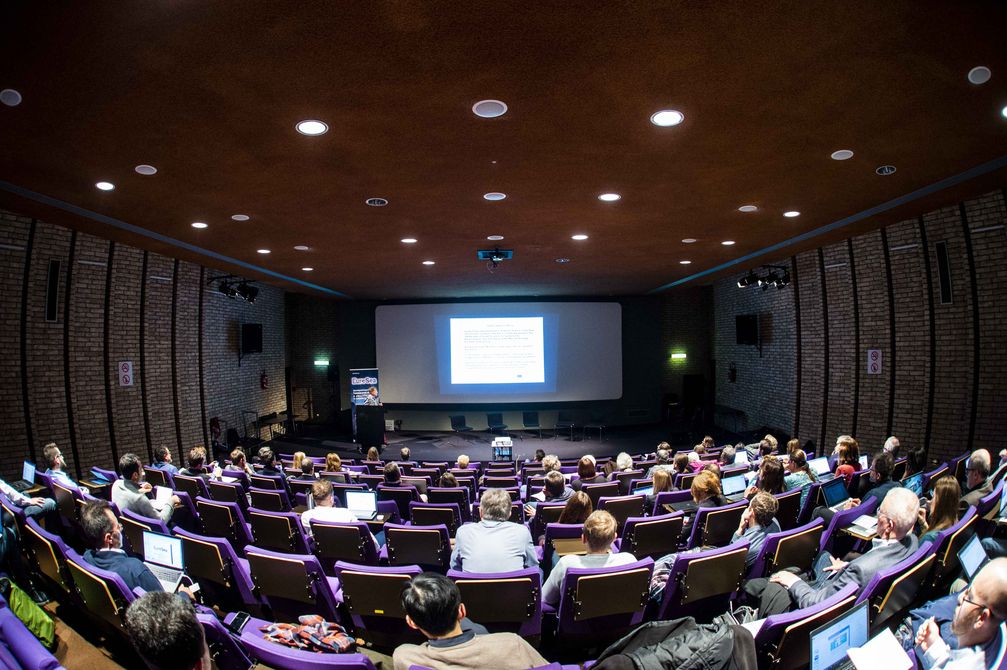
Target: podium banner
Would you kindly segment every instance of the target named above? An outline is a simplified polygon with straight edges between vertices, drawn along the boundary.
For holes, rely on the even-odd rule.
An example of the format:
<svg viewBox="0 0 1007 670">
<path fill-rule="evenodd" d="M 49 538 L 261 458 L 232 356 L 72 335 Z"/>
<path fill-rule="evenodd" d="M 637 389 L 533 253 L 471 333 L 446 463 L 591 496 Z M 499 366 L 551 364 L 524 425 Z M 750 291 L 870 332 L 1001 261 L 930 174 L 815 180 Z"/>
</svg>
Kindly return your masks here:
<svg viewBox="0 0 1007 670">
<path fill-rule="evenodd" d="M 352 423 L 354 439 L 357 435 L 357 423 L 356 408 L 360 405 L 376 406 L 381 404 L 379 392 L 379 368 L 348 369 L 350 377 L 350 392 Z"/>
</svg>

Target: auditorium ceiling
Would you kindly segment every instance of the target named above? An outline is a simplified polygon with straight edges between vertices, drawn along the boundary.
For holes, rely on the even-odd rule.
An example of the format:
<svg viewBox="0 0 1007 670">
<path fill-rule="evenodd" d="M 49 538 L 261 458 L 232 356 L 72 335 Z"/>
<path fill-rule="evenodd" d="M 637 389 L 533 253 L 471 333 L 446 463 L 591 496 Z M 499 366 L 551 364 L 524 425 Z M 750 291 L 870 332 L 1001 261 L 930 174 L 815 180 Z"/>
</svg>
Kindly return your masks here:
<svg viewBox="0 0 1007 670">
<path fill-rule="evenodd" d="M 56 3 L 11 0 L 0 11 L 0 148 L 0 207 L 156 252 L 243 274 L 293 290 L 361 299 L 639 294 L 698 284 L 1007 185 L 1007 3 L 894 1 L 776 2 L 311 2 L 162 0 Z M 472 110 L 485 99 L 505 102 L 505 114 L 483 119 Z M 476 251 L 497 248 L 514 252 L 494 270 Z M 311 137 L 294 127 L 305 119 L 324 122 L 328 132 Z M 680 113 L 678 125 L 656 126 L 651 117 L 661 111 Z"/>
</svg>

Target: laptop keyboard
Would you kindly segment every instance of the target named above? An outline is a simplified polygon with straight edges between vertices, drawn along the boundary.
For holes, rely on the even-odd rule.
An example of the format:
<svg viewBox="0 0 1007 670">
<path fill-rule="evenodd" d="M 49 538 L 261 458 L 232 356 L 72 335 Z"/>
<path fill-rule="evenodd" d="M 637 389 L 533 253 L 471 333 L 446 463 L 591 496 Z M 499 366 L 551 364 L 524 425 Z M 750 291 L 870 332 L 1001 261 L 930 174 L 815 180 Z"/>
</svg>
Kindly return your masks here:
<svg viewBox="0 0 1007 670">
<path fill-rule="evenodd" d="M 181 570 L 150 563 L 145 564 L 159 581 L 166 582 L 173 584 L 177 581 L 182 572 Z"/>
</svg>

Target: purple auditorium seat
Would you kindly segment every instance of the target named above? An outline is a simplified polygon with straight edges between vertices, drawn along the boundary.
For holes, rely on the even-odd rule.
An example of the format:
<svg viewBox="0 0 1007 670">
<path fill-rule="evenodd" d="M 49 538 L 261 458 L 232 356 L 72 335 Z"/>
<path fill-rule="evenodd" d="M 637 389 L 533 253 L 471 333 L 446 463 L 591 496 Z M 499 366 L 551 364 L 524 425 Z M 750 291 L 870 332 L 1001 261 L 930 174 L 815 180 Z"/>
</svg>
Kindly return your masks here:
<svg viewBox="0 0 1007 670">
<path fill-rule="evenodd" d="M 250 487 L 249 492 L 251 500 L 251 507 L 257 508 L 269 511 L 286 512 L 291 510 L 291 504 L 286 490 L 270 489 L 265 489 Z"/>
<path fill-rule="evenodd" d="M 847 491 L 851 498 L 860 498 L 861 487 L 865 486 L 869 479 L 871 470 L 865 469 L 852 473 L 849 484 L 847 486 Z"/>
<path fill-rule="evenodd" d="M 950 471 L 947 463 L 943 463 L 933 470 L 928 472 L 925 472 L 921 484 L 925 494 L 930 492 L 938 479 L 950 473 Z"/>
<path fill-rule="evenodd" d="M 672 505 L 678 503 L 689 502 L 693 500 L 690 490 L 681 490 L 677 491 L 666 491 L 658 493 L 655 500 L 653 508 L 650 512 L 652 516 L 657 516 L 672 511 L 664 509 L 664 505 Z"/>
<path fill-rule="evenodd" d="M 249 486 L 257 488 L 279 490 L 287 491 L 287 489 L 284 478 L 280 475 L 268 475 L 257 474 L 253 475 L 249 475 Z"/>
<path fill-rule="evenodd" d="M 260 628 L 273 622 L 264 619 L 250 618 L 238 638 L 245 652 L 255 661 L 277 670 L 376 670 L 368 657 L 360 653 L 343 654 L 327 653 L 319 653 L 293 648 L 263 639 Z M 223 620 L 228 624 L 236 615 L 230 614 Z"/>
<path fill-rule="evenodd" d="M 142 539 L 143 530 L 166 535 L 170 535 L 170 531 L 165 523 L 159 519 L 152 519 L 134 513 L 129 510 L 123 510 L 119 516 L 125 548 L 132 553 L 142 558 L 144 557 L 144 547 Z"/>
<path fill-rule="evenodd" d="M 582 486 L 581 490 L 588 495 L 591 500 L 593 507 L 597 510 L 601 497 L 617 497 L 620 493 L 620 486 L 618 482 L 605 482 L 596 484 L 586 484 Z"/>
<path fill-rule="evenodd" d="M 565 502 L 554 503 L 550 502 L 540 502 L 535 506 L 534 515 L 531 519 L 530 524 L 530 530 L 533 537 L 536 541 L 544 535 L 546 526 L 552 523 L 557 523 L 559 518 L 566 506 Z"/>
<path fill-rule="evenodd" d="M 237 480 L 236 482 L 243 490 L 247 490 L 250 486 L 247 472 L 240 470 L 228 469 L 224 468 L 221 473 L 222 477 L 228 477 Z"/>
<path fill-rule="evenodd" d="M 79 555 L 71 549 L 66 552 L 67 566 L 78 593 L 87 610 L 98 618 L 111 630 L 125 637 L 124 625 L 126 608 L 136 598 L 136 594 L 129 589 L 118 574 L 100 569 L 89 564 Z"/>
<path fill-rule="evenodd" d="M 958 479 L 960 483 L 964 483 L 966 478 L 966 469 L 968 461 L 971 455 L 971 452 L 967 452 L 949 460 L 948 463 L 949 472 L 953 474 Z"/>
<path fill-rule="evenodd" d="M 383 485 L 385 480 L 383 474 L 359 474 L 356 479 L 357 484 L 365 485 L 370 490 L 377 490 L 378 485 Z"/>
<path fill-rule="evenodd" d="M 186 571 L 189 576 L 200 584 L 206 602 L 220 605 L 225 610 L 244 610 L 252 612 L 262 612 L 264 603 L 255 593 L 255 586 L 250 573 L 247 561 L 239 556 L 230 542 L 223 538 L 198 535 L 180 528 L 174 528 L 174 535 L 182 540 Z"/>
<path fill-rule="evenodd" d="M 407 521 L 410 520 L 410 512 L 409 507 L 411 502 L 421 502 L 419 494 L 416 488 L 412 486 L 386 486 L 380 483 L 377 487 L 378 500 L 391 500 L 396 502 L 399 512 L 399 517 Z"/>
<path fill-rule="evenodd" d="M 11 515 L 15 520 L 15 527 L 20 536 L 22 529 L 24 529 L 27 517 L 23 508 L 15 504 L 5 495 L 0 492 L 0 507 Z"/>
<path fill-rule="evenodd" d="M 383 567 L 358 565 L 339 561 L 336 565 L 336 573 L 340 581 L 342 602 L 351 616 L 351 622 L 357 636 L 363 636 L 382 646 L 394 646 L 403 642 L 418 643 L 425 641 L 424 636 L 408 626 L 405 621 L 405 614 L 401 604 L 401 592 L 410 580 L 422 572 L 418 565 Z"/>
<path fill-rule="evenodd" d="M 77 535 L 78 507 L 78 502 L 83 503 L 82 492 L 76 488 L 71 488 L 62 483 L 59 479 L 51 478 L 51 489 L 56 502 L 62 527 L 71 537 Z"/>
<path fill-rule="evenodd" d="M 866 586 L 861 590 L 856 603 L 869 602 L 870 623 L 872 632 L 879 632 L 890 621 L 899 622 L 917 602 L 925 581 L 929 577 L 935 560 L 934 548 L 930 541 L 922 544 L 916 552 L 894 566 L 876 572 Z"/>
<path fill-rule="evenodd" d="M 623 530 L 626 520 L 631 517 L 642 517 L 645 513 L 646 498 L 642 495 L 627 495 L 611 497 L 604 496 L 600 498 L 596 509 L 608 511 L 615 518 L 617 531 L 619 536 L 623 536 Z"/>
<path fill-rule="evenodd" d="M 581 666 L 579 665 L 562 665 L 558 662 L 554 662 L 544 666 L 538 666 L 528 670 L 580 670 Z M 436 670 L 436 669 L 425 666 L 411 665 L 408 670 Z"/>
<path fill-rule="evenodd" d="M 925 590 L 929 596 L 935 598 L 946 593 L 951 582 L 959 575 L 961 568 L 957 554 L 974 532 L 978 519 L 975 507 L 970 507 L 957 523 L 939 533 L 933 542 L 936 560 L 931 577 L 928 581 Z"/>
<path fill-rule="evenodd" d="M 206 482 L 202 477 L 196 476 L 187 476 L 176 473 L 173 477 L 177 491 L 182 491 L 187 493 L 194 499 L 201 497 L 206 499 L 210 499 L 209 491 Z"/>
<path fill-rule="evenodd" d="M 167 471 L 149 466 L 144 466 L 144 479 L 153 486 L 165 486 L 174 490 L 175 486 L 172 475 Z"/>
<path fill-rule="evenodd" d="M 976 507 L 978 522 L 979 535 L 986 536 L 992 534 L 992 531 L 996 524 L 996 519 L 1000 510 L 1000 501 L 1002 492 L 1004 485 L 1004 481 L 1000 480 L 994 487 L 991 493 L 981 498 Z"/>
<path fill-rule="evenodd" d="M 801 510 L 801 491 L 798 489 L 774 495 L 778 503 L 778 509 L 776 517 L 782 530 L 790 530 L 795 528 L 799 525 L 798 520 Z"/>
<path fill-rule="evenodd" d="M 642 516 L 628 518 L 624 524 L 622 536 L 619 540 L 619 550 L 630 553 L 637 557 L 649 556 L 657 558 L 676 551 L 679 544 L 684 522 L 684 512 L 679 512 L 646 517 Z"/>
<path fill-rule="evenodd" d="M 249 545 L 246 549 L 246 557 L 253 582 L 256 586 L 259 594 L 271 610 L 277 621 L 295 622 L 298 616 L 305 614 L 318 614 L 330 621 L 338 621 L 339 579 L 325 575 L 317 558 L 309 553 L 300 555 L 276 552 Z"/>
<path fill-rule="evenodd" d="M 560 601 L 556 609 L 543 602 L 543 613 L 556 620 L 556 639 L 564 642 L 590 638 L 593 644 L 602 644 L 613 641 L 642 622 L 648 599 L 649 587 L 654 565 L 651 557 L 628 564 L 595 569 L 583 568 L 570 568 L 566 573 L 561 590 Z"/>
<path fill-rule="evenodd" d="M 545 577 L 550 573 L 553 566 L 553 555 L 579 554 L 586 553 L 586 545 L 582 542 L 583 530 L 583 524 L 570 524 L 550 523 L 545 526 L 544 542 L 541 547 L 542 553 L 540 561 Z"/>
<path fill-rule="evenodd" d="M 0 598 L 0 666 L 9 667 L 15 670 L 50 670 L 62 668 L 57 659 L 49 652 L 43 646 L 14 613 L 7 607 L 7 603 Z"/>
<path fill-rule="evenodd" d="M 442 488 L 438 487 L 432 487 L 428 489 L 428 502 L 432 504 L 449 504 L 453 503 L 459 505 L 459 509 L 463 523 L 467 522 L 471 520 L 470 500 L 469 489 L 465 487 Z"/>
<path fill-rule="evenodd" d="M 824 503 L 823 496 L 819 493 L 823 482 L 814 482 L 809 486 L 807 494 L 804 499 L 798 519 L 798 524 L 803 525 L 810 521 L 814 509 Z"/>
<path fill-rule="evenodd" d="M 612 479 L 620 484 L 619 495 L 629 495 L 632 490 L 632 482 L 645 479 L 645 472 L 641 470 L 633 470 L 625 472 L 616 472 Z"/>
<path fill-rule="evenodd" d="M 859 587 L 855 584 L 850 584 L 829 598 L 810 607 L 768 617 L 755 635 L 755 641 L 759 667 L 777 670 L 800 670 L 808 667 L 810 662 L 810 633 L 845 613 L 854 605 Z"/>
<path fill-rule="evenodd" d="M 91 468 L 91 473 L 93 477 L 104 480 L 110 483 L 117 481 L 119 478 L 118 474 L 113 470 L 95 466 Z"/>
<path fill-rule="evenodd" d="M 859 505 L 848 510 L 843 510 L 834 514 L 826 530 L 821 537 L 820 551 L 830 551 L 833 555 L 840 556 L 845 555 L 855 542 L 853 537 L 842 533 L 843 529 L 847 528 L 859 517 L 863 515 L 874 515 L 882 502 L 874 496 Z M 836 549 L 841 545 L 845 545 L 841 551 Z M 848 540 L 843 543 L 839 540 Z"/>
<path fill-rule="evenodd" d="M 445 525 L 448 529 L 450 537 L 454 537 L 458 528 L 462 524 L 460 507 L 455 503 L 434 503 L 410 502 L 410 525 L 417 526 L 426 526 Z"/>
<path fill-rule="evenodd" d="M 726 547 L 691 553 L 679 553 L 671 567 L 669 577 L 660 602 L 656 609 L 656 618 L 661 620 L 674 619 L 691 615 L 699 622 L 707 622 L 727 610 L 729 602 L 740 586 L 745 572 L 748 542 L 740 542 Z"/>
<path fill-rule="evenodd" d="M 334 568 L 336 562 L 341 561 L 358 564 L 375 566 L 379 564 L 378 548 L 376 548 L 369 528 L 366 522 L 340 523 L 315 520 L 310 523 L 314 541 L 314 551 L 327 575 L 335 575 Z"/>
<path fill-rule="evenodd" d="M 175 526 L 181 526 L 194 532 L 202 532 L 199 518 L 199 514 L 194 501 L 186 492 L 176 490 L 174 495 L 180 499 L 180 508 L 175 511 L 172 518 L 172 524 Z"/>
<path fill-rule="evenodd" d="M 272 512 L 255 508 L 249 508 L 248 517 L 254 542 L 257 547 L 283 552 L 298 554 L 309 554 L 311 550 L 310 542 L 305 533 L 301 521 L 300 515 L 294 512 Z"/>
<path fill-rule="evenodd" d="M 236 503 L 221 502 L 207 499 L 201 497 L 196 499 L 196 506 L 199 513 L 199 520 L 203 535 L 225 538 L 233 544 L 236 550 L 242 552 L 245 546 L 253 542 L 252 531 L 247 522 L 240 506 Z"/>
<path fill-rule="evenodd" d="M 69 549 L 61 537 L 45 530 L 33 519 L 27 519 L 22 536 L 23 543 L 27 548 L 39 573 L 44 577 L 48 585 L 55 588 L 59 599 L 66 602 L 80 603 L 66 560 L 67 553 Z"/>
<path fill-rule="evenodd" d="M 692 532 L 687 544 L 688 548 L 725 546 L 729 543 L 734 532 L 738 528 L 742 516 L 748 505 L 747 499 L 719 507 L 701 507 L 696 510 L 694 519 L 692 523 Z"/>
<path fill-rule="evenodd" d="M 197 612 L 197 618 L 203 628 L 206 642 L 213 665 L 218 670 L 249 670 L 256 663 L 249 658 L 243 645 L 234 637 L 230 633 L 214 615 L 201 612 Z"/>
<path fill-rule="evenodd" d="M 236 503 L 243 511 L 248 509 L 248 499 L 244 488 L 238 482 L 232 483 L 211 480 L 208 484 L 208 487 L 211 498 L 215 501 L 220 502 Z"/>
<path fill-rule="evenodd" d="M 443 573 L 447 570 L 451 553 L 450 537 L 446 525 L 429 526 L 414 526 L 386 523 L 384 527 L 385 535 L 385 545 L 382 549 L 380 556 L 387 559 L 388 565 L 399 566 L 417 564 L 427 569 Z"/>
<path fill-rule="evenodd" d="M 803 572 L 809 570 L 813 565 L 814 560 L 820 551 L 821 540 L 824 529 L 823 519 L 817 518 L 807 524 L 791 530 L 768 534 L 753 564 L 748 569 L 746 579 L 765 577 L 785 568 L 793 567 L 799 569 Z"/>
<path fill-rule="evenodd" d="M 542 628 L 541 575 L 536 567 L 510 572 L 482 574 L 450 570 L 447 575 L 458 587 L 469 618 L 485 626 L 492 632 L 513 632 L 524 638 L 540 636 Z"/>
</svg>

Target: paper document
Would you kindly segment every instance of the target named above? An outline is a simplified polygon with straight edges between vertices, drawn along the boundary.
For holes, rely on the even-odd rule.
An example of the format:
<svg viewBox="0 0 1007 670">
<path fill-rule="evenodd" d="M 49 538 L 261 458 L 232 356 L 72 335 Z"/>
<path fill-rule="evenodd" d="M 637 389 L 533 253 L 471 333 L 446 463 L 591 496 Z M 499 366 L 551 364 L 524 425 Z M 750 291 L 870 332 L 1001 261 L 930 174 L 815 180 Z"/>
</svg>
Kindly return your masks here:
<svg viewBox="0 0 1007 670">
<path fill-rule="evenodd" d="M 899 644 L 891 630 L 885 629 L 861 647 L 850 649 L 847 654 L 857 670 L 872 670 L 876 669 L 893 670 L 909 670 L 915 666 L 913 662 Z"/>
<path fill-rule="evenodd" d="M 169 504 L 173 492 L 170 488 L 158 485 L 154 487 L 155 491 L 155 497 L 151 505 L 156 509 L 159 510 L 163 509 L 166 504 Z"/>
</svg>

